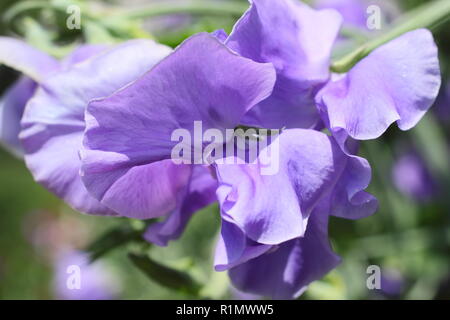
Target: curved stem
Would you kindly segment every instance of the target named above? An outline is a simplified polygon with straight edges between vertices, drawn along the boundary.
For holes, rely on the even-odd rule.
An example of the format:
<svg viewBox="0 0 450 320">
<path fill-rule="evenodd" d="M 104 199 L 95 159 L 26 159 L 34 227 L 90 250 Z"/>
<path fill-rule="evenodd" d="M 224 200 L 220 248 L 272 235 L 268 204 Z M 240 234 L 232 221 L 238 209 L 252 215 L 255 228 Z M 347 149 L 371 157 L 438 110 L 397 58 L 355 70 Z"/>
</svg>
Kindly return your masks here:
<svg viewBox="0 0 450 320">
<path fill-rule="evenodd" d="M 125 11 L 121 11 L 111 15 L 107 18 L 121 18 L 136 19 L 145 18 L 163 15 L 179 14 L 182 13 L 188 14 L 221 15 L 229 15 L 238 17 L 248 8 L 248 4 L 236 3 L 203 1 L 192 1 L 181 3 L 172 2 L 164 3 L 157 3 L 142 7 L 130 9 Z"/>
<path fill-rule="evenodd" d="M 371 40 L 350 53 L 332 64 L 331 69 L 333 72 L 340 73 L 344 73 L 351 69 L 355 64 L 368 55 L 375 49 L 405 33 L 420 28 L 432 28 L 442 24 L 450 19 L 450 1 L 446 0 L 438 0 L 419 7 L 402 17 L 391 30 Z"/>
</svg>

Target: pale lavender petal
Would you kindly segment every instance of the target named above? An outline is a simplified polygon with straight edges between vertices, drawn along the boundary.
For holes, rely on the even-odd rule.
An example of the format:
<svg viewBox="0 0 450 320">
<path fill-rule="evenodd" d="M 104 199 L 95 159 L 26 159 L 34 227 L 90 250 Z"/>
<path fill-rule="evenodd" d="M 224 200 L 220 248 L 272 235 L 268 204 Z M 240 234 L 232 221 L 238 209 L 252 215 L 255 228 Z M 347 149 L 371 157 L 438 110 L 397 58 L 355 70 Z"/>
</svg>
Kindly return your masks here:
<svg viewBox="0 0 450 320">
<path fill-rule="evenodd" d="M 304 4 L 293 0 L 280 1 L 276 0 L 252 0 L 250 8 L 236 24 L 226 43 L 233 50 L 244 56 L 258 62 L 272 62 L 277 72 L 277 80 L 273 95 L 251 110 L 243 122 L 244 124 L 268 128 L 297 127 L 310 128 L 317 124 L 319 118 L 314 105 L 314 93 L 329 79 L 329 69 L 331 49 L 339 31 L 341 20 L 340 15 L 333 10 L 315 11 Z"/>
<path fill-rule="evenodd" d="M 172 141 L 172 134 L 177 129 L 186 129 L 193 138 L 194 121 L 202 121 L 203 130 L 214 128 L 223 131 L 236 127 L 244 113 L 258 102 L 270 95 L 275 79 L 275 72 L 270 64 L 260 64 L 234 54 L 213 36 L 203 33 L 190 38 L 170 55 L 137 81 L 107 98 L 94 101 L 89 104 L 87 116 L 87 129 L 82 153 L 84 182 L 90 192 L 108 206 L 123 214 L 122 210 L 139 213 L 139 218 L 151 218 L 161 216 L 169 212 L 156 212 L 150 202 L 146 213 L 143 207 L 135 208 L 136 204 L 131 201 L 119 201 L 108 195 L 115 180 L 124 170 L 132 168 L 138 171 L 140 166 L 171 158 L 172 149 L 179 141 Z M 148 188 L 135 184 L 137 194 L 131 199 L 148 197 Z M 176 194 L 182 186 L 175 182 L 170 210 L 174 210 L 178 199 Z M 116 188 L 129 189 L 125 183 Z M 187 172 L 181 165 L 176 170 Z M 185 181 L 186 174 L 180 174 Z"/>
<path fill-rule="evenodd" d="M 46 54 L 30 46 L 21 40 L 5 37 L 0 37 L 0 63 L 17 70 L 21 72 L 35 81 L 38 82 L 45 78 L 46 76 L 59 69 L 59 64 L 57 60 Z"/>
<path fill-rule="evenodd" d="M 85 126 L 84 113 L 88 103 L 91 99 L 107 96 L 139 77 L 170 52 L 169 48 L 156 44 L 149 40 L 133 40 L 117 46 L 111 50 L 56 73 L 41 83 L 42 88 L 38 89 L 33 99 L 29 102 L 22 121 L 21 139 L 26 152 L 25 160 L 35 179 L 64 200 L 77 210 L 88 213 L 97 214 L 114 214 L 114 212 L 89 195 L 81 181 L 79 174 L 81 164 L 78 153 L 81 146 Z"/>
<path fill-rule="evenodd" d="M 373 139 L 381 136 L 393 122 L 397 121 L 399 128 L 406 131 L 416 125 L 433 103 L 438 94 L 441 81 L 437 49 L 430 32 L 423 29 L 407 33 L 375 50 L 367 57 L 362 60 L 345 75 L 336 80 L 329 83 L 319 94 L 317 99 L 324 121 L 333 132 L 342 130 L 353 138 L 360 140 Z"/>
<path fill-rule="evenodd" d="M 217 180 L 213 178 L 209 170 L 205 167 L 199 166 L 195 166 L 192 170 L 192 175 L 186 188 L 185 192 L 179 194 L 180 199 L 175 210 L 171 212 L 169 216 L 164 221 L 153 224 L 148 227 L 144 235 L 145 240 L 161 246 L 167 246 L 168 242 L 179 238 L 193 214 L 199 210 L 211 204 L 217 200 L 216 197 Z"/>
<path fill-rule="evenodd" d="M 237 225 L 224 219 L 222 219 L 221 234 L 216 248 L 214 265 L 216 271 L 224 271 L 253 259 L 263 254 L 273 247 L 270 245 L 264 245 L 251 240 L 245 234 Z"/>
<path fill-rule="evenodd" d="M 332 252 L 328 238 L 328 216 L 325 211 L 317 210 L 312 213 L 305 236 L 302 238 L 295 239 L 282 244 L 278 247 L 229 271 L 230 278 L 234 286 L 245 292 L 256 294 L 277 299 L 292 299 L 304 292 L 306 288 L 310 283 L 323 277 L 340 263 L 340 258 Z"/>
<path fill-rule="evenodd" d="M 367 28 L 367 20 L 368 16 L 366 12 L 369 2 L 364 0 L 318 0 L 314 2 L 314 7 L 320 9 L 333 9 L 339 12 L 342 16 L 344 24 L 346 24 L 361 28 Z"/>
</svg>

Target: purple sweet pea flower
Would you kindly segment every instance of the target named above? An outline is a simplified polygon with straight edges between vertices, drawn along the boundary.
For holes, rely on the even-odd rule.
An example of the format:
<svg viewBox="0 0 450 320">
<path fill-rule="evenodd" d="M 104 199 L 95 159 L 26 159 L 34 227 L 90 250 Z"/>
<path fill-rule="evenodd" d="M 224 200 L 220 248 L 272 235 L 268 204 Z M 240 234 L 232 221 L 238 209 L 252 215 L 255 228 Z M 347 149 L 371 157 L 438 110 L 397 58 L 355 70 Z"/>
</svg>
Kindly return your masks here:
<svg viewBox="0 0 450 320">
<path fill-rule="evenodd" d="M 331 50 L 334 42 L 338 34 L 341 23 L 341 16 L 335 10 L 314 10 L 302 3 L 292 0 L 253 0 L 249 9 L 236 24 L 226 43 L 230 48 L 243 56 L 258 62 L 270 62 L 275 66 L 277 73 L 277 81 L 272 96 L 259 104 L 248 113 L 241 123 L 248 125 L 269 128 L 313 128 L 319 121 L 319 116 L 315 107 L 314 94 L 328 81 Z"/>
<path fill-rule="evenodd" d="M 372 0 L 316 0 L 314 3 L 314 7 L 318 9 L 333 9 L 339 12 L 342 16 L 344 25 L 354 27 L 356 28 L 369 30 L 367 26 L 367 22 L 371 11 L 368 12 L 368 8 L 373 5 L 374 5 L 380 8 L 381 19 L 381 23 L 390 23 L 398 14 L 398 9 L 393 2 Z"/>
<path fill-rule="evenodd" d="M 348 135 L 359 140 L 372 139 L 380 136 L 395 120 L 403 131 L 414 127 L 432 104 L 436 97 L 440 86 L 440 71 L 436 45 L 430 32 L 426 30 L 416 30 L 405 34 L 376 49 L 352 68 L 347 74 L 334 76 L 330 82 L 330 54 L 341 24 L 340 14 L 330 9 L 318 11 L 291 0 L 252 0 L 250 8 L 237 23 L 225 43 L 239 54 L 257 61 L 273 63 L 277 71 L 277 82 L 272 95 L 250 111 L 244 119 L 243 124 L 268 128 L 295 127 L 312 128 L 318 121 L 317 108 L 323 121 L 343 145 Z"/>
<path fill-rule="evenodd" d="M 65 300 L 109 300 L 117 298 L 119 289 L 117 281 L 105 264 L 98 262 L 90 263 L 89 257 L 86 253 L 73 250 L 64 250 L 56 259 L 54 268 L 55 270 L 53 288 L 54 294 L 56 299 Z"/>
<path fill-rule="evenodd" d="M 392 171 L 392 177 L 394 184 L 398 190 L 408 197 L 421 201 L 427 201 L 436 191 L 436 184 L 432 176 L 421 157 L 415 152 L 409 152 L 400 156 L 394 164 Z"/>
<path fill-rule="evenodd" d="M 339 12 L 343 19 L 344 24 L 350 25 L 354 27 L 361 28 L 366 28 L 367 19 L 367 15 L 366 11 L 369 4 L 368 1 L 362 0 L 318 0 L 314 2 L 314 7 L 318 9 L 333 9 Z"/>
<path fill-rule="evenodd" d="M 371 173 L 368 163 L 363 159 L 344 153 L 334 139 L 318 131 L 299 129 L 290 129 L 283 132 L 268 148 L 279 148 L 280 161 L 278 174 L 262 176 L 259 164 L 266 161 L 256 161 L 250 164 L 230 164 L 237 161 L 230 161 L 216 165 L 219 187 L 217 191 L 222 213 L 222 230 L 216 253 L 215 264 L 216 270 L 221 271 L 231 269 L 230 275 L 237 288 L 257 294 L 279 298 L 291 298 L 302 291 L 310 282 L 319 278 L 335 267 L 338 260 L 329 248 L 327 237 L 327 222 L 329 214 L 352 219 L 361 218 L 374 213 L 377 207 L 377 201 L 370 195 L 363 191 L 368 185 Z M 260 281 L 263 274 L 267 274 L 264 281 Z M 268 154 L 274 154 L 276 150 L 270 150 Z"/>
<path fill-rule="evenodd" d="M 436 45 L 430 32 L 424 29 L 409 32 L 397 38 L 378 48 L 354 66 L 347 74 L 336 76 L 334 80 L 329 82 L 317 96 L 317 103 L 323 119 L 327 126 L 341 143 L 346 140 L 348 136 L 358 140 L 375 139 L 382 135 L 392 123 L 396 122 L 401 130 L 409 130 L 417 124 L 431 106 L 437 96 L 441 82 L 440 71 Z"/>
<path fill-rule="evenodd" d="M 406 285 L 406 279 L 398 270 L 389 268 L 390 269 L 383 269 L 381 279 L 381 290 L 385 295 L 393 297 L 401 295 L 405 289 Z"/>
<path fill-rule="evenodd" d="M 59 68 L 57 60 L 31 47 L 22 41 L 12 38 L 0 37 L 0 62 L 1 63 L 24 74 L 16 83 L 12 85 L 0 99 L 0 143 L 4 144 L 11 151 L 18 156 L 22 156 L 23 152 L 18 136 L 20 131 L 20 121 L 26 104 L 33 94 L 39 82 L 47 76 Z"/>
<path fill-rule="evenodd" d="M 175 164 L 171 159 L 172 148 L 178 143 L 171 140 L 173 131 L 182 127 L 192 132 L 195 121 L 202 121 L 203 129 L 214 128 L 221 131 L 235 128 L 244 114 L 254 105 L 271 94 L 276 74 L 270 64 L 261 64 L 239 56 L 232 52 L 215 37 L 204 32 L 187 40 L 149 72 L 128 86 L 109 97 L 91 102 L 88 106 L 86 120 L 87 128 L 84 141 L 84 147 L 81 153 L 83 182 L 91 194 L 103 204 L 124 216 L 142 219 L 155 218 L 176 210 L 180 199 L 189 187 L 189 182 L 192 175 L 193 166 L 189 164 Z M 180 219 L 178 212 L 167 220 Z M 168 226 L 167 228 L 176 230 L 177 226 Z M 160 239 L 156 242 L 164 243 L 165 239 Z"/>
<path fill-rule="evenodd" d="M 102 45 L 82 45 L 61 61 L 57 60 L 19 40 L 11 38 L 0 37 L 0 63 L 17 70 L 23 73 L 19 80 L 9 88 L 0 100 L 0 143 L 4 144 L 10 151 L 19 157 L 23 157 L 24 151 L 21 143 L 19 139 L 19 134 L 21 130 L 21 120 L 27 103 L 31 99 L 40 83 L 53 74 L 69 67 L 99 53 L 106 48 Z"/>
<path fill-rule="evenodd" d="M 22 120 L 22 130 L 20 137 L 25 150 L 25 160 L 35 179 L 64 200 L 75 209 L 87 213 L 106 215 L 118 215 L 114 211 L 102 204 L 88 193 L 81 180 L 79 173 L 81 164 L 78 153 L 81 147 L 85 125 L 84 115 L 88 102 L 93 99 L 107 96 L 136 79 L 151 68 L 164 57 L 171 52 L 170 48 L 155 43 L 149 40 L 132 40 L 100 53 L 91 54 L 93 47 L 85 48 L 73 55 L 70 59 L 74 64 L 67 63 L 65 67 L 54 73 L 42 81 L 32 100 L 28 104 Z"/>
</svg>

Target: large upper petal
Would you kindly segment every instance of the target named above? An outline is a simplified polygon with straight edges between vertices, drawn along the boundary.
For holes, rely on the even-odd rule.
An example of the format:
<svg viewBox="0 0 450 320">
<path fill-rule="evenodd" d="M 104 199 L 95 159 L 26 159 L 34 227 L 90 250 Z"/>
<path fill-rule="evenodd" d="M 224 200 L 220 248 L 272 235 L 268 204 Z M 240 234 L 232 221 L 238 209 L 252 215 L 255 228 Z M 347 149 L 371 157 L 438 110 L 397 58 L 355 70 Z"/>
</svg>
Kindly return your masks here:
<svg viewBox="0 0 450 320">
<path fill-rule="evenodd" d="M 348 73 L 329 83 L 318 95 L 317 99 L 324 121 L 333 132 L 343 131 L 353 138 L 360 140 L 373 139 L 382 135 L 391 124 L 396 120 L 400 129 L 407 130 L 415 126 L 431 106 L 438 94 L 441 81 L 437 49 L 431 33 L 423 28 L 405 34 L 378 48 L 352 68 Z"/>
<path fill-rule="evenodd" d="M 9 67 L 21 72 L 35 81 L 39 82 L 47 76 L 59 68 L 59 64 L 57 60 L 50 56 L 30 46 L 26 43 L 17 39 L 5 37 L 0 37 L 0 64 L 4 64 Z"/>
<path fill-rule="evenodd" d="M 250 8 L 236 24 L 226 43 L 229 47 L 243 56 L 259 62 L 272 62 L 277 70 L 277 81 L 272 96 L 251 110 L 244 120 L 245 124 L 269 128 L 296 127 L 309 128 L 314 126 L 319 118 L 314 103 L 314 93 L 328 80 L 331 49 L 337 36 L 341 22 L 341 16 L 333 10 L 314 10 L 302 3 L 292 0 L 252 0 Z"/>
<path fill-rule="evenodd" d="M 362 216 L 372 213 L 375 208 L 373 204 L 374 199 L 363 191 L 367 186 L 370 179 L 370 168 L 365 160 L 344 153 L 334 139 L 318 131 L 301 129 L 290 129 L 284 131 L 260 154 L 259 158 L 251 163 L 239 164 L 236 159 L 228 158 L 222 163 L 216 164 L 219 187 L 217 192 L 224 219 L 235 224 L 252 240 L 262 244 L 279 244 L 304 235 L 309 215 L 321 201 L 330 201 L 330 196 L 337 194 L 343 198 L 332 197 L 333 205 L 329 211 L 343 216 L 342 208 L 351 208 Z M 261 165 L 270 164 L 274 170 L 265 175 Z M 263 158 L 269 153 L 270 162 Z"/>
<path fill-rule="evenodd" d="M 204 33 L 192 37 L 186 41 L 170 55 L 142 77 L 122 90 L 107 98 L 94 101 L 89 104 L 87 115 L 87 127 L 82 155 L 84 182 L 90 192 L 108 206 L 121 213 L 125 209 L 133 212 L 135 204 L 124 199 L 119 203 L 108 195 L 117 178 L 117 171 L 126 168 L 134 168 L 170 158 L 173 147 L 179 143 L 171 140 L 174 129 L 186 129 L 194 138 L 193 127 L 195 121 L 201 121 L 204 130 L 214 128 L 223 131 L 236 127 L 244 113 L 271 93 L 275 79 L 275 73 L 271 64 L 260 64 L 234 54 L 213 36 Z M 156 217 L 168 212 L 155 212 L 149 203 L 147 214 L 140 208 L 141 217 Z M 137 198 L 147 196 L 148 190 L 142 186 L 136 185 Z M 175 210 L 177 201 L 175 193 L 170 209 Z M 188 170 L 179 165 L 176 170 Z M 124 183 L 123 189 L 131 188 Z M 177 185 L 174 192 L 182 187 Z"/>
<path fill-rule="evenodd" d="M 133 40 L 120 45 L 102 54 L 96 55 L 90 59 L 75 64 L 54 74 L 41 83 L 41 87 L 27 105 L 22 122 L 21 139 L 26 152 L 25 160 L 35 179 L 79 211 L 97 214 L 114 214 L 111 210 L 89 195 L 81 181 L 79 174 L 81 164 L 78 153 L 82 143 L 83 133 L 85 129 L 84 113 L 88 102 L 92 99 L 107 96 L 139 77 L 153 66 L 162 58 L 170 52 L 169 48 L 157 44 L 149 40 Z"/>
<path fill-rule="evenodd" d="M 263 254 L 258 257 L 238 266 L 234 268 L 230 269 L 229 273 L 232 283 L 239 289 L 245 292 L 256 294 L 277 299 L 292 299 L 303 293 L 306 288 L 310 283 L 323 277 L 340 263 L 340 258 L 332 252 L 328 238 L 328 214 L 319 208 L 312 213 L 305 236 L 301 238 L 295 239 L 282 244 Z"/>
</svg>

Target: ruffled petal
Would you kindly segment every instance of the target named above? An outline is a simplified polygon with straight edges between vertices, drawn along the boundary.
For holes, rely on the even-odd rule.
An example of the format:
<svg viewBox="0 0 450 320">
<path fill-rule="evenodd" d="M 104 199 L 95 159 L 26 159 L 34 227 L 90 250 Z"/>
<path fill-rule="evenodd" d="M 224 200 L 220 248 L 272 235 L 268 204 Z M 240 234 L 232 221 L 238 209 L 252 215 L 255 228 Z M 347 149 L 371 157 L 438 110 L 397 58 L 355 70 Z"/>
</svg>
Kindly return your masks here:
<svg viewBox="0 0 450 320">
<path fill-rule="evenodd" d="M 341 130 L 353 138 L 360 140 L 374 139 L 382 135 L 393 122 L 397 121 L 399 128 L 403 130 L 408 130 L 415 126 L 431 106 L 438 94 L 441 81 L 437 49 L 430 32 L 424 29 L 420 29 L 405 34 L 378 48 L 352 68 L 348 73 L 329 83 L 319 94 L 317 99 L 324 121 L 333 133 Z"/>
<path fill-rule="evenodd" d="M 140 76 L 170 52 L 170 49 L 148 40 L 133 40 L 117 46 L 111 50 L 54 74 L 41 83 L 41 87 L 27 105 L 22 122 L 22 131 L 20 136 L 26 153 L 25 160 L 35 179 L 64 200 L 75 209 L 86 213 L 111 215 L 115 214 L 112 210 L 101 204 L 88 193 L 81 181 L 79 174 L 81 163 L 79 158 L 78 151 L 81 147 L 85 125 L 84 114 L 86 106 L 91 99 L 107 96 Z"/>
<path fill-rule="evenodd" d="M 224 162 L 216 164 L 219 187 L 217 193 L 224 219 L 236 224 L 248 238 L 261 244 L 275 245 L 303 236 L 306 229 L 309 216 L 316 206 L 324 202 L 330 202 L 329 213 L 350 218 L 362 217 L 373 213 L 376 208 L 376 202 L 374 198 L 362 191 L 367 187 L 371 177 L 371 170 L 366 160 L 344 153 L 334 138 L 317 131 L 301 129 L 290 129 L 282 132 L 259 156 L 257 160 L 251 163 L 241 164 L 234 158 L 226 158 Z M 273 170 L 267 175 L 263 170 L 263 164 L 271 166 Z M 265 158 L 268 153 L 271 161 Z"/>
<path fill-rule="evenodd" d="M 269 128 L 296 127 L 311 128 L 318 122 L 319 117 L 314 104 L 314 93 L 329 79 L 329 69 L 331 49 L 337 36 L 341 23 L 341 16 L 333 10 L 325 10 L 317 11 L 300 2 L 291 0 L 282 1 L 276 0 L 252 0 L 250 8 L 236 24 L 226 43 L 233 50 L 243 56 L 259 62 L 272 62 L 277 70 L 277 80 L 273 95 L 251 110 L 243 121 L 244 124 Z"/>
<path fill-rule="evenodd" d="M 87 116 L 87 127 L 84 143 L 84 149 L 81 153 L 83 161 L 83 179 L 89 191 L 108 206 L 125 215 L 119 207 L 109 201 L 114 201 L 113 197 L 105 197 L 110 187 L 105 182 L 113 183 L 117 175 L 116 170 L 123 170 L 144 165 L 171 158 L 173 147 L 179 143 L 172 140 L 172 134 L 177 129 L 186 129 L 189 135 L 195 138 L 194 122 L 201 121 L 204 130 L 214 128 L 223 131 L 236 127 L 243 114 L 255 104 L 270 95 L 275 79 L 275 73 L 271 64 L 259 64 L 230 52 L 217 38 L 208 34 L 199 34 L 186 41 L 174 52 L 141 78 L 122 90 L 107 98 L 94 101 L 89 104 Z M 150 205 L 145 215 L 141 208 L 136 211 L 134 203 L 121 204 L 129 212 L 139 212 L 139 218 L 151 218 L 166 214 L 169 212 L 156 212 Z M 146 197 L 150 191 L 143 187 L 136 197 L 141 198 Z M 174 192 L 172 196 L 171 211 L 176 208 L 177 196 Z M 187 171 L 180 165 L 178 170 Z"/>
<path fill-rule="evenodd" d="M 224 271 L 244 263 L 261 255 L 274 247 L 270 245 L 264 245 L 251 240 L 245 234 L 235 223 L 222 219 L 221 234 L 216 248 L 214 265 L 216 271 Z"/>
<path fill-rule="evenodd" d="M 232 283 L 240 290 L 247 292 L 277 299 L 292 299 L 304 292 L 306 288 L 310 283 L 323 277 L 340 263 L 340 258 L 333 252 L 328 239 L 328 216 L 325 211 L 317 210 L 312 213 L 305 236 L 302 238 L 295 239 L 282 244 L 278 247 L 260 256 L 230 270 L 229 273 Z"/>
</svg>

